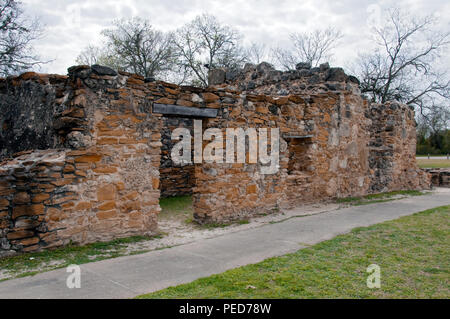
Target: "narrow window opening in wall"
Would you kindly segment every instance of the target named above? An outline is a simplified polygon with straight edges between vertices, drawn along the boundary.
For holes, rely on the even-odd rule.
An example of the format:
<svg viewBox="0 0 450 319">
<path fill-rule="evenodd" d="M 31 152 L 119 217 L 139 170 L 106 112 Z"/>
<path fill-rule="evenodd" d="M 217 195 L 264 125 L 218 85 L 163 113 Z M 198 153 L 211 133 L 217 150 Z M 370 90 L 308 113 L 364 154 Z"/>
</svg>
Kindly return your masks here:
<svg viewBox="0 0 450 319">
<path fill-rule="evenodd" d="M 295 175 L 310 172 L 312 169 L 312 164 L 311 149 L 312 143 L 310 137 L 293 137 L 287 139 L 289 159 L 288 164 L 288 175 Z"/>
</svg>

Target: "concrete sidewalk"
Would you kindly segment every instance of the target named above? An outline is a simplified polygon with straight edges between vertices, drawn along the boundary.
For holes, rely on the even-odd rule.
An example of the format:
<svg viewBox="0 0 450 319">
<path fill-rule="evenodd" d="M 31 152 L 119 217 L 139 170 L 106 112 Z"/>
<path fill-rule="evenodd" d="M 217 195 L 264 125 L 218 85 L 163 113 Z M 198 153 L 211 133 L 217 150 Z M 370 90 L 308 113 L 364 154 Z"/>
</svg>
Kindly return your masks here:
<svg viewBox="0 0 450 319">
<path fill-rule="evenodd" d="M 305 247 L 347 232 L 356 227 L 367 226 L 439 206 L 450 205 L 450 190 L 440 190 L 432 195 L 414 197 L 383 203 L 351 207 L 305 217 L 293 218 L 279 223 L 271 224 L 241 232 L 227 234 L 222 236 L 175 247 L 151 252 L 139 255 L 122 257 L 81 265 L 81 289 L 68 289 L 66 285 L 68 274 L 65 269 L 61 269 L 27 277 L 0 282 L 0 298 L 127 298 L 187 282 L 240 266 L 261 261 L 267 258 L 293 252 Z"/>
</svg>

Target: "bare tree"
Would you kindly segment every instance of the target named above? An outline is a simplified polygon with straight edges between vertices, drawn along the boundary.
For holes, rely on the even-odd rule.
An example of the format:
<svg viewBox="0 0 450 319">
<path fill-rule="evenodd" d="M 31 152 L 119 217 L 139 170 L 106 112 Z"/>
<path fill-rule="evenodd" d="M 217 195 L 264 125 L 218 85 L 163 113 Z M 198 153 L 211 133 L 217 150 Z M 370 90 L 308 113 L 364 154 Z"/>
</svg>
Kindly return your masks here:
<svg viewBox="0 0 450 319">
<path fill-rule="evenodd" d="M 91 65 L 98 64 L 119 70 L 127 70 L 126 66 L 124 66 L 124 61 L 120 57 L 116 56 L 111 48 L 107 46 L 100 47 L 91 45 L 89 45 L 82 50 L 76 60 L 76 64 L 87 65 Z"/>
<path fill-rule="evenodd" d="M 76 63 L 82 65 L 87 65 L 102 64 L 99 62 L 103 53 L 101 48 L 96 46 L 90 45 L 88 45 L 78 56 L 76 60 Z"/>
<path fill-rule="evenodd" d="M 186 80 L 192 84 L 204 87 L 208 85 L 208 70 L 211 68 L 225 67 L 232 68 L 239 68 L 246 60 L 245 53 L 239 43 L 241 37 L 237 31 L 228 26 L 220 24 L 215 17 L 211 15 L 204 14 L 196 17 L 193 21 L 176 31 L 174 41 L 177 51 L 179 60 L 179 64 L 185 75 Z"/>
<path fill-rule="evenodd" d="M 418 131 L 427 131 L 433 134 L 450 129 L 450 109 L 448 104 L 432 104 L 428 106 L 426 115 L 419 113 L 417 117 Z"/>
<path fill-rule="evenodd" d="M 272 50 L 272 54 L 274 62 L 286 70 L 291 70 L 295 69 L 296 63 L 303 62 L 309 63 L 313 66 L 317 66 L 321 63 L 329 60 L 333 56 L 332 52 L 342 37 L 342 33 L 334 28 L 330 27 L 322 30 L 320 29 L 310 32 L 294 33 L 290 34 L 290 39 L 292 43 L 292 48 L 285 49 L 279 47 Z"/>
<path fill-rule="evenodd" d="M 416 129 L 417 133 L 417 150 L 418 154 L 449 154 L 450 148 L 450 108 L 446 105 L 435 104 L 430 106 L 429 106 L 427 114 L 425 116 L 420 113 L 417 116 L 417 125 Z"/>
<path fill-rule="evenodd" d="M 99 53 L 94 49 L 88 49 L 79 56 L 87 62 L 95 60 L 114 68 L 135 73 L 140 74 L 146 77 L 163 76 L 165 72 L 170 71 L 175 62 L 175 53 L 171 34 L 158 31 L 153 29 L 148 20 L 144 20 L 139 18 L 134 18 L 127 20 L 122 19 L 114 21 L 114 28 L 103 30 L 102 34 L 106 39 L 105 47 L 100 50 L 100 55 L 96 56 Z"/>
<path fill-rule="evenodd" d="M 42 35 L 42 29 L 38 20 L 28 21 L 24 16 L 20 1 L 10 0 L 0 0 L 0 75 L 5 76 L 18 73 L 43 63 L 39 59 L 33 52 L 31 44 L 34 40 L 39 39 Z"/>
<path fill-rule="evenodd" d="M 265 44 L 258 43 L 254 42 L 252 42 L 246 51 L 248 62 L 255 64 L 259 64 L 264 61 L 267 57 L 267 49 Z"/>
<path fill-rule="evenodd" d="M 430 16 L 419 18 L 401 12 L 397 9 L 389 9 L 387 16 L 387 20 L 383 27 L 374 28 L 375 39 L 378 49 L 372 53 L 359 55 L 357 72 L 361 80 L 361 90 L 370 96 L 372 101 L 384 103 L 389 100 L 397 100 L 417 108 L 426 116 L 426 109 L 436 110 L 435 106 L 441 104 L 442 100 L 447 100 L 447 106 L 450 95 L 450 82 L 446 71 L 438 67 L 439 58 L 442 50 L 450 43 L 450 34 L 437 31 L 433 29 L 436 21 Z"/>
</svg>

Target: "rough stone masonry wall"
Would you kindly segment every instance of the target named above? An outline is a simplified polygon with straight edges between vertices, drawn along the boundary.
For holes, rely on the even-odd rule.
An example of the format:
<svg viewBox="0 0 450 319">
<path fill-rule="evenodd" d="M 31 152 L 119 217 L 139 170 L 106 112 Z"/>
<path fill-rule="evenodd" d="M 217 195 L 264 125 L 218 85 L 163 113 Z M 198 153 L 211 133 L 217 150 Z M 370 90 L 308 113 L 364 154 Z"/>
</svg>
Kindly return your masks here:
<svg viewBox="0 0 450 319">
<path fill-rule="evenodd" d="M 418 168 L 416 162 L 416 135 L 414 113 L 408 106 L 394 102 L 389 102 L 385 104 L 371 104 L 368 112 L 369 116 L 372 121 L 369 130 L 371 134 L 368 147 L 369 151 L 369 165 L 372 172 L 372 176 L 370 186 L 370 192 L 382 192 L 406 189 L 420 189 L 429 188 L 431 184 L 431 176 L 426 172 Z"/>
<path fill-rule="evenodd" d="M 2 114 L 1 113 L 0 142 L 0 159 L 8 157 L 15 153 L 23 150 L 44 149 L 63 147 L 63 142 L 60 136 L 55 133 L 57 130 L 57 119 L 54 115 L 62 112 L 62 103 L 55 103 L 64 99 L 64 94 L 68 77 L 56 75 L 44 75 L 38 76 L 34 73 L 26 73 L 17 78 L 5 79 L 0 79 L 0 94 L 1 98 L 0 102 Z"/>
<path fill-rule="evenodd" d="M 213 70 L 210 74 L 210 80 L 219 92 L 222 118 L 207 121 L 209 127 L 279 127 L 284 135 L 313 136 L 302 140 L 285 138 L 281 139 L 280 170 L 276 175 L 261 176 L 258 165 L 236 164 L 230 166 L 211 164 L 197 168 L 196 177 L 199 187 L 195 193 L 196 217 L 201 220 L 225 221 L 256 213 L 265 213 L 273 209 L 329 199 L 402 189 L 422 189 L 430 187 L 429 175 L 418 168 L 415 159 L 415 125 L 413 112 L 404 105 L 371 105 L 359 92 L 359 82 L 355 77 L 347 76 L 341 68 L 331 68 L 326 63 L 315 69 L 301 63 L 295 71 L 282 72 L 275 70 L 266 62 L 257 66 L 249 65 L 239 72 L 224 70 Z"/>
<path fill-rule="evenodd" d="M 193 184 L 194 216 L 198 222 L 222 222 L 310 202 L 398 189 L 420 189 L 429 187 L 429 176 L 418 169 L 414 159 L 415 141 L 413 114 L 406 106 L 389 104 L 374 107 L 361 96 L 356 78 L 346 76 L 342 69 L 323 66 L 315 69 L 302 66 L 296 71 L 282 73 L 263 63 L 258 66 L 248 66 L 240 73 L 224 75 L 224 80 L 206 89 L 179 86 L 162 82 L 147 82 L 143 77 L 96 66 L 81 66 L 70 68 L 68 77 L 29 73 L 17 78 L 0 79 L 0 106 L 2 110 L 0 138 L 3 162 L 0 168 L 0 252 L 29 251 L 64 245 L 71 241 L 81 244 L 136 234 L 149 234 L 156 230 L 160 191 L 188 192 Z M 177 175 L 177 169 L 167 161 L 169 146 L 167 126 L 175 126 L 176 119 L 152 113 L 152 103 L 218 109 L 217 118 L 202 119 L 203 128 L 244 128 L 280 128 L 280 169 L 275 175 L 260 174 L 261 165 L 244 163 L 229 164 L 207 163 L 192 165 L 189 175 Z M 179 119 L 183 125 L 189 125 L 192 119 Z M 166 186 L 160 186 L 160 164 L 162 181 Z M 178 184 L 188 180 L 188 186 Z"/>
<path fill-rule="evenodd" d="M 328 128 L 331 128 L 330 135 L 334 141 L 342 150 L 337 154 L 356 155 L 364 168 L 368 167 L 368 174 L 371 182 L 367 192 L 377 192 L 402 189 L 417 189 L 430 187 L 430 176 L 417 167 L 415 158 L 416 150 L 416 136 L 414 111 L 404 104 L 393 102 L 382 104 L 369 103 L 359 90 L 359 81 L 356 77 L 347 75 L 342 68 L 331 68 L 327 62 L 313 69 L 308 63 L 298 63 L 296 70 L 284 72 L 274 70 L 272 66 L 266 63 L 262 63 L 258 66 L 248 65 L 240 72 L 230 74 L 226 73 L 225 81 L 238 86 L 245 90 L 262 94 L 270 94 L 285 95 L 294 93 L 306 96 L 312 93 L 334 93 L 340 96 L 340 102 L 330 115 L 334 120 Z M 347 191 L 340 190 L 339 194 L 343 195 L 353 192 L 357 188 L 362 186 L 362 176 L 357 183 L 343 183 L 339 180 L 339 185 L 348 185 Z M 342 157 L 339 161 L 339 166 L 346 167 L 346 159 Z M 359 150 L 355 153 L 355 143 L 361 143 L 366 144 L 362 147 L 358 146 Z M 362 159 L 368 155 L 367 163 Z"/>
<path fill-rule="evenodd" d="M 280 147 L 280 169 L 276 174 L 264 175 L 260 173 L 261 164 L 206 164 L 196 167 L 196 175 L 197 187 L 194 194 L 195 217 L 201 221 L 223 222 L 259 213 L 263 214 L 282 207 L 287 207 L 334 198 L 367 194 L 370 181 L 367 146 L 368 134 L 361 125 L 367 121 L 361 108 L 353 101 L 351 94 L 314 94 L 307 96 L 293 94 L 278 98 L 262 95 L 236 93 L 230 90 L 217 88 L 217 103 L 222 105 L 218 118 L 204 121 L 206 127 L 221 127 L 224 135 L 227 127 L 258 128 L 279 128 L 281 136 Z M 291 144 L 296 142 L 300 143 L 304 141 L 307 146 L 302 157 L 291 158 Z M 339 108 L 348 99 L 350 114 L 344 118 L 340 118 L 340 113 L 345 114 L 345 107 Z M 288 138 L 289 136 L 313 136 L 305 139 Z M 290 169 L 290 161 L 298 166 Z"/>
<path fill-rule="evenodd" d="M 97 74 L 87 66 L 71 69 L 70 78 L 61 78 L 57 86 L 47 79 L 52 76 L 33 74 L 3 81 L 1 107 L 15 107 L 23 114 L 35 114 L 34 122 L 40 123 L 40 116 L 45 116 L 46 134 L 40 135 L 41 126 L 30 125 L 25 127 L 15 126 L 16 146 L 2 146 L 7 156 L 17 150 L 42 147 L 51 149 L 30 151 L 3 162 L 0 171 L 0 254 L 15 251 L 30 251 L 59 246 L 72 242 L 80 244 L 134 235 L 152 234 L 156 228 L 156 216 L 159 211 L 160 118 L 148 112 L 149 105 L 141 90 L 133 90 L 134 83 L 142 81 L 131 76 Z M 35 100 L 51 107 L 47 110 L 53 117 L 36 111 L 43 105 L 28 103 Z M 29 146 L 25 140 L 36 132 L 36 147 Z M 43 88 L 34 90 L 28 89 L 39 85 Z M 2 129 L 3 137 L 9 134 Z M 58 141 L 53 144 L 45 141 Z M 14 97 L 7 100 L 5 96 Z"/>
</svg>

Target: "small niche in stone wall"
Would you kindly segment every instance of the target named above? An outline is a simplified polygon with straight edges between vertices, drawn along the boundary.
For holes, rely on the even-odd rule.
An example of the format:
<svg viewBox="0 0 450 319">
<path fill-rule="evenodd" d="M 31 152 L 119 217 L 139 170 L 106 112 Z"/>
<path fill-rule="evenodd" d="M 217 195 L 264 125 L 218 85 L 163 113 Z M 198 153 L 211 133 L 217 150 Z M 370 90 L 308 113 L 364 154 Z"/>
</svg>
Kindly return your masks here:
<svg viewBox="0 0 450 319">
<path fill-rule="evenodd" d="M 294 175 L 309 172 L 312 165 L 312 158 L 310 153 L 312 144 L 311 137 L 313 136 L 285 136 L 286 141 L 287 140 L 289 156 L 288 169 L 288 175 Z"/>
</svg>

